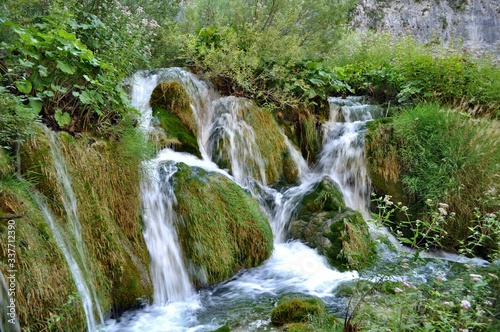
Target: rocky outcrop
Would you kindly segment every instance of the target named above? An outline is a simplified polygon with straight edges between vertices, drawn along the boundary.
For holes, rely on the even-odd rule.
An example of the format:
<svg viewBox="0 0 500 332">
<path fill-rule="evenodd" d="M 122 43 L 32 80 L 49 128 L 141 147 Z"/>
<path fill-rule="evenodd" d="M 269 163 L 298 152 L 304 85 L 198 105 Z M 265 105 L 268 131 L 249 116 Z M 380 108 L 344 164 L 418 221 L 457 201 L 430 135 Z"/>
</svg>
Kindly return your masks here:
<svg viewBox="0 0 500 332">
<path fill-rule="evenodd" d="M 325 255 L 331 265 L 341 270 L 348 268 L 357 269 L 364 267 L 371 262 L 374 257 L 374 250 L 368 228 L 360 213 L 346 207 L 340 191 L 337 184 L 327 176 L 313 186 L 309 193 L 304 196 L 299 204 L 290 224 L 290 238 L 298 239 L 305 243 L 312 248 L 316 248 L 320 254 Z"/>
<path fill-rule="evenodd" d="M 364 31 L 368 30 L 387 31 L 396 36 L 413 35 L 422 42 L 427 43 L 437 39 L 446 43 L 463 42 L 465 47 L 472 49 L 481 49 L 498 50 L 500 46 L 500 0 L 387 0 L 383 1 L 371 0 L 361 0 L 354 11 L 351 22 L 352 27 Z"/>
</svg>

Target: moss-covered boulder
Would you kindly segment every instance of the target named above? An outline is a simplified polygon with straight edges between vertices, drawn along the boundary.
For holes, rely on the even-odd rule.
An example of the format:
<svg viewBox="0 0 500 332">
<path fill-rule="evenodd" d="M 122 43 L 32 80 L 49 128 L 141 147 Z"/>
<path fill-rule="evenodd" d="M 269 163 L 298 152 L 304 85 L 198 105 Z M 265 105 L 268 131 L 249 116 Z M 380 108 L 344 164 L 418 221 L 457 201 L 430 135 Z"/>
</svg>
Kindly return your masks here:
<svg viewBox="0 0 500 332">
<path fill-rule="evenodd" d="M 256 200 L 239 186 L 221 174 L 206 171 L 200 168 L 191 168 L 181 162 L 174 176 L 174 187 L 177 203 L 175 207 L 179 220 L 177 228 L 179 238 L 184 255 L 190 269 L 190 276 L 196 286 L 201 286 L 217 283 L 227 279 L 241 269 L 257 266 L 270 257 L 273 247 L 273 239 L 271 227 L 266 217 Z"/>
<path fill-rule="evenodd" d="M 364 267 L 372 261 L 374 256 L 373 242 L 370 236 L 368 228 L 360 213 L 346 207 L 341 193 L 336 182 L 326 176 L 313 185 L 308 194 L 304 195 L 296 210 L 289 229 L 291 238 L 298 239 L 327 257 L 331 265 L 341 270 L 348 268 L 356 269 Z"/>
<path fill-rule="evenodd" d="M 103 314 L 117 315 L 126 310 L 138 307 L 141 299 L 147 301 L 152 298 L 153 289 L 149 274 L 149 258 L 142 234 L 140 192 L 141 162 L 147 148 L 142 136 L 131 125 L 123 129 L 120 140 L 106 141 L 85 135 L 78 140 L 66 133 L 56 133 L 55 143 L 64 162 L 75 197 L 87 267 L 90 271 L 87 282 L 95 285 L 97 295 Z M 71 324 L 59 330 L 85 330 L 85 318 L 81 309 L 81 303 L 68 270 L 67 264 L 60 250 L 54 242 L 52 233 L 29 197 L 30 186 L 26 184 L 22 192 L 9 194 L 9 198 L 1 199 L 10 205 L 0 208 L 6 212 L 24 214 L 19 223 L 26 227 L 19 233 L 27 244 L 22 264 L 27 268 L 20 269 L 18 279 L 23 285 L 21 298 L 26 296 L 27 305 L 19 310 L 25 313 L 21 318 L 21 325 L 33 330 L 48 329 L 47 325 L 53 323 L 50 319 L 54 313 L 62 317 L 60 324 Z M 55 168 L 48 136 L 42 131 L 21 147 L 21 169 L 23 177 L 37 188 L 45 198 L 59 228 L 71 238 L 73 233 L 63 202 L 65 192 Z M 79 314 L 62 313 L 63 309 L 75 311 Z M 66 314 L 79 320 L 68 319 Z M 6 192 L 0 190 L 0 196 Z"/>
<path fill-rule="evenodd" d="M 163 131 L 153 131 L 152 135 L 160 148 L 168 146 L 180 151 L 186 152 L 200 156 L 197 140 L 197 125 L 196 120 L 190 106 L 190 97 L 182 85 L 175 81 L 171 82 L 163 82 L 157 85 L 151 94 L 150 105 L 153 110 L 153 116 L 158 119 L 157 125 Z"/>
<path fill-rule="evenodd" d="M 325 305 L 321 299 L 314 297 L 301 294 L 291 294 L 284 296 L 280 299 L 276 308 L 271 313 L 271 322 L 276 325 L 284 325 L 292 323 L 301 323 L 310 321 L 313 316 L 322 316 L 326 315 Z"/>
<path fill-rule="evenodd" d="M 298 177 L 298 169 L 289 152 L 283 135 L 274 117 L 269 110 L 258 107 L 251 101 L 239 98 L 229 97 L 221 100 L 217 106 L 217 115 L 220 121 L 214 127 L 211 140 L 213 144 L 212 151 L 212 159 L 222 168 L 227 168 L 233 171 L 231 163 L 231 143 L 229 137 L 234 133 L 228 133 L 225 128 L 229 117 L 236 121 L 231 123 L 241 127 L 244 137 L 233 137 L 233 143 L 236 147 L 235 151 L 240 162 L 246 169 L 247 174 L 265 183 L 274 183 L 280 181 L 287 183 L 294 183 Z M 241 143 L 247 140 L 251 143 Z"/>
</svg>

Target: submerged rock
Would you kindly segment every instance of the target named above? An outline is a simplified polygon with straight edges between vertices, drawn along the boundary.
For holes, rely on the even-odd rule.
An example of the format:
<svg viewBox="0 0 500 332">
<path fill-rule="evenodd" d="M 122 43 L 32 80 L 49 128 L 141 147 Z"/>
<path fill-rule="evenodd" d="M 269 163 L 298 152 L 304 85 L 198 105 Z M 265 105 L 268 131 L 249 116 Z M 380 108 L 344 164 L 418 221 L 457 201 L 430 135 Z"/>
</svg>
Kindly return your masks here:
<svg viewBox="0 0 500 332">
<path fill-rule="evenodd" d="M 220 282 L 229 278 L 241 269 L 258 266 L 265 260 L 270 257 L 273 247 L 273 236 L 268 220 L 255 199 L 236 184 L 221 174 L 210 172 L 195 167 L 191 168 L 181 162 L 174 176 L 174 186 L 177 203 L 175 207 L 178 217 L 177 229 L 181 246 L 190 271 L 190 276 L 196 286 L 203 286 Z"/>
<path fill-rule="evenodd" d="M 348 268 L 355 269 L 362 268 L 371 262 L 374 257 L 374 251 L 367 225 L 360 213 L 346 207 L 339 188 L 335 181 L 326 176 L 322 180 L 317 182 L 310 191 L 303 197 L 296 210 L 295 215 L 290 224 L 290 236 L 295 239 L 299 239 L 312 248 L 316 248 L 320 254 L 325 255 L 331 265 L 341 270 Z"/>
</svg>

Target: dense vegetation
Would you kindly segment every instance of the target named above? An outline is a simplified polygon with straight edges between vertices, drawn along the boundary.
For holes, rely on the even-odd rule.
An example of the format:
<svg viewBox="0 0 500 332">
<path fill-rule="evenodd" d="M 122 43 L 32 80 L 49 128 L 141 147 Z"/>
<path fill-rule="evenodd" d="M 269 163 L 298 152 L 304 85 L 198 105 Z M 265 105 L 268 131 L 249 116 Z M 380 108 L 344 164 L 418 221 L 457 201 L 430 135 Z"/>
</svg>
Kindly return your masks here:
<svg viewBox="0 0 500 332">
<path fill-rule="evenodd" d="M 385 105 L 390 119 L 373 124 L 370 135 L 369 156 L 374 179 L 380 179 L 377 189 L 383 194 L 391 193 L 407 205 L 413 216 L 398 213 L 385 221 L 414 241 L 412 245 L 447 248 L 481 256 L 492 261 L 499 258 L 499 167 L 500 69 L 493 55 L 483 54 L 479 57 L 458 48 L 421 44 L 410 37 L 396 38 L 377 32 L 360 33 L 351 31 L 345 26 L 356 1 L 298 0 L 196 0 L 191 1 L 71 0 L 4 0 L 0 5 L 0 179 L 1 213 L 16 213 L 30 190 L 13 175 L 20 171 L 41 190 L 57 190 L 45 167 L 48 162 L 42 152 L 33 147 L 33 154 L 23 156 L 32 169 L 20 168 L 18 161 L 20 144 L 34 144 L 30 139 L 38 130 L 34 123 L 42 122 L 52 129 L 94 141 L 101 138 L 105 144 L 89 155 L 96 160 L 117 160 L 109 166 L 117 171 L 137 168 L 143 155 L 132 133 L 136 111 L 130 107 L 122 80 L 138 69 L 173 66 L 182 66 L 211 81 L 222 94 L 249 97 L 266 110 L 262 117 L 274 116 L 309 162 L 314 162 L 320 141 L 319 125 L 328 115 L 327 97 L 333 95 L 364 94 Z M 112 186 L 137 198 L 137 188 L 119 178 L 110 177 L 108 187 L 81 198 L 92 222 L 110 220 L 109 234 L 119 234 L 134 246 L 141 242 L 137 225 L 138 203 L 129 204 L 114 197 Z M 109 257 L 96 264 L 107 289 L 112 281 L 139 294 L 147 285 L 140 285 L 138 273 L 129 280 L 124 277 L 129 273 L 118 268 L 124 257 Z M 86 178 L 80 182 L 96 182 L 95 176 L 105 169 L 86 170 L 81 162 L 86 143 L 68 138 L 63 145 L 75 176 Z M 440 283 L 426 293 L 435 296 L 423 306 L 429 320 L 439 320 L 429 314 L 438 306 Z M 29 245 L 48 253 L 49 263 L 59 258 L 50 254 L 54 245 L 34 238 Z M 498 278 L 483 278 L 479 295 L 498 288 Z M 50 324 L 63 329 L 68 326 L 46 320 L 36 311 L 34 331 Z M 66 305 L 63 299 L 75 289 L 66 289 L 56 304 L 61 314 L 68 315 L 72 302 Z M 129 306 L 118 291 L 104 301 L 111 306 Z M 43 297 L 53 294 L 51 289 L 40 288 L 29 301 L 43 305 Z M 46 231 L 37 217 L 27 226 L 42 239 Z M 461 308 L 440 311 L 449 323 Z M 105 249 L 96 245 L 90 249 L 93 258 L 104 256 Z M 99 207 L 103 200 L 115 207 L 110 211 Z M 487 321 L 481 321 L 476 330 L 487 330 Z M 54 208 L 62 216 L 61 203 L 52 202 Z M 34 290 L 42 284 L 42 280 L 32 279 Z M 68 271 L 61 270 L 61 281 L 69 278 Z M 97 210 L 103 210 L 110 215 L 92 215 Z M 488 314 L 498 318 L 499 312 L 492 309 Z M 89 227 L 88 238 L 98 238 Z M 418 294 L 411 294 L 404 300 L 413 301 Z M 488 273 L 499 274 L 494 265 Z M 27 209 L 36 210 L 32 203 Z"/>
</svg>

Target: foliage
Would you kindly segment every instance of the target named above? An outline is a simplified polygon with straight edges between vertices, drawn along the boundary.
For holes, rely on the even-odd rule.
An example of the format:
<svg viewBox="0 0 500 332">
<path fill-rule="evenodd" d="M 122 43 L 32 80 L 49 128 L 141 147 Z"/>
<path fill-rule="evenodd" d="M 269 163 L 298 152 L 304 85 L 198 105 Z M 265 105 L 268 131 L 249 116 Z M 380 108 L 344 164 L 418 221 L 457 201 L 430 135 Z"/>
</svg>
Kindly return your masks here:
<svg viewBox="0 0 500 332">
<path fill-rule="evenodd" d="M 7 93 L 6 89 L 0 86 L 0 109 L 2 110 L 2 114 L 0 117 L 0 147 L 8 149 L 12 148 L 14 143 L 22 143 L 25 139 L 29 137 L 34 133 L 33 128 L 33 123 L 37 118 L 36 113 L 29 108 L 24 106 L 22 102 L 22 99 L 11 94 Z"/>
<path fill-rule="evenodd" d="M 379 271 L 375 280 L 371 287 L 365 287 L 364 283 L 360 283 L 361 295 L 356 292 L 349 302 L 344 328 L 345 331 L 367 327 L 372 331 L 384 331 L 388 328 L 392 330 L 439 331 L 491 331 L 495 329 L 493 325 L 498 314 L 496 309 L 499 300 L 496 291 L 498 287 L 498 264 L 491 267 L 478 267 L 471 264 L 456 263 L 443 265 L 435 271 L 435 275 L 423 282 L 417 278 L 413 278 L 411 273 L 428 262 L 422 255 L 428 248 L 440 245 L 446 213 L 445 207 L 441 206 L 434 212 L 429 224 L 411 220 L 407 213 L 407 207 L 392 202 L 389 196 L 375 198 L 378 209 L 374 216 L 375 222 L 392 225 L 391 216 L 397 211 L 404 213 L 408 218 L 407 226 L 411 228 L 412 237 L 408 237 L 399 231 L 394 232 L 399 243 L 409 246 L 411 250 L 398 251 L 387 264 L 384 271 Z M 430 244 L 426 248 L 422 248 L 423 240 Z"/>
<path fill-rule="evenodd" d="M 498 109 L 500 86 L 500 69 L 487 54 L 478 54 L 468 53 L 466 49 L 452 48 L 445 48 L 441 46 L 424 45 L 410 37 L 396 39 L 383 33 L 355 33 L 345 34 L 342 43 L 345 47 L 338 48 L 337 53 L 328 59 L 328 63 L 338 74 L 341 80 L 348 84 L 359 93 L 368 93 L 383 102 L 397 102 L 405 104 L 423 100 L 433 100 L 445 103 L 460 103 L 465 101 L 471 105 L 477 105 L 475 113 L 489 113 L 493 116 L 499 117 Z"/>
<path fill-rule="evenodd" d="M 448 248 L 455 248 L 470 235 L 469 221 L 474 219 L 474 212 L 476 208 L 482 213 L 489 213 L 498 208 L 498 202 L 485 199 L 488 191 L 497 190 L 500 159 L 498 152 L 499 133 L 498 122 L 473 119 L 457 110 L 446 110 L 435 104 L 423 104 L 403 111 L 394 116 L 391 122 L 379 125 L 375 131 L 386 134 L 373 137 L 370 151 L 370 163 L 378 165 L 376 172 L 382 174 L 385 179 L 390 181 L 399 180 L 402 184 L 413 210 L 420 212 L 428 212 L 427 216 L 415 216 L 428 221 L 433 210 L 439 202 L 448 204 L 448 222 L 444 229 L 447 233 L 441 245 Z M 425 203 L 428 198 L 432 201 L 431 205 Z M 375 143 L 376 139 L 387 143 Z M 391 145 L 395 148 L 387 148 Z"/>
<path fill-rule="evenodd" d="M 180 50 L 178 57 L 184 59 L 184 63 L 213 81 L 217 88 L 227 94 L 242 94 L 262 102 L 271 102 L 281 107 L 294 106 L 301 102 L 322 94 L 330 82 L 336 82 L 340 89 L 344 89 L 344 85 L 337 81 L 334 75 L 318 68 L 319 60 L 306 60 L 307 58 L 318 59 L 331 50 L 333 44 L 338 38 L 347 17 L 347 9 L 354 5 L 354 1 L 341 1 L 334 4 L 327 1 L 242 1 L 218 1 L 202 0 L 187 3 L 175 32 L 184 36 L 182 42 L 175 36 L 170 38 L 172 45 Z M 301 66 L 307 69 L 303 75 L 305 79 L 296 75 Z"/>
</svg>

